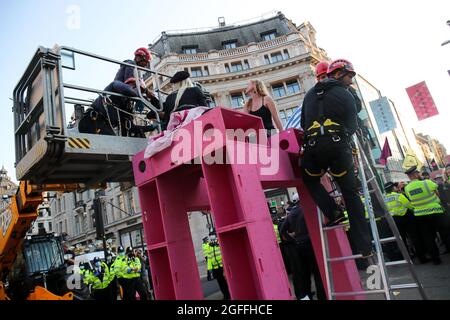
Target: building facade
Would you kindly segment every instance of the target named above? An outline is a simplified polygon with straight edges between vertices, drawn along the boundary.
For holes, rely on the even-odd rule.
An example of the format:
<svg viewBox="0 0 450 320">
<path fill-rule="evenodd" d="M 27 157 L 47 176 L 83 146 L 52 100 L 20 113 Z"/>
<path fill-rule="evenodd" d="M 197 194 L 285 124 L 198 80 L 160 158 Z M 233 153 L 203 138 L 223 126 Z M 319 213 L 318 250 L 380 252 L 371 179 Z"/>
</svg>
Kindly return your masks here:
<svg viewBox="0 0 450 320">
<path fill-rule="evenodd" d="M 282 122 L 285 123 L 302 101 L 305 94 L 315 83 L 314 67 L 317 63 L 327 57 L 324 50 L 318 47 L 315 39 L 316 31 L 310 23 L 306 22 L 297 26 L 280 12 L 272 17 L 243 25 L 222 25 L 215 29 L 199 32 L 172 33 L 164 32 L 154 44 L 150 45 L 150 50 L 155 54 L 152 64 L 152 68 L 161 73 L 171 75 L 178 71 L 185 70 L 189 72 L 194 81 L 198 82 L 210 92 L 216 105 L 241 110 L 246 99 L 244 91 L 247 86 L 249 80 L 258 78 L 265 83 L 278 108 Z M 150 88 L 155 89 L 157 80 L 162 91 L 169 92 L 173 89 L 167 78 L 151 76 L 146 81 Z"/>
<path fill-rule="evenodd" d="M 426 159 L 425 163 L 429 168 L 429 170 L 433 170 L 433 159 L 438 168 L 444 168 L 447 163 L 446 158 L 447 152 L 445 147 L 436 139 L 427 135 L 418 132 L 415 136 L 417 142 L 422 149 Z"/>
</svg>

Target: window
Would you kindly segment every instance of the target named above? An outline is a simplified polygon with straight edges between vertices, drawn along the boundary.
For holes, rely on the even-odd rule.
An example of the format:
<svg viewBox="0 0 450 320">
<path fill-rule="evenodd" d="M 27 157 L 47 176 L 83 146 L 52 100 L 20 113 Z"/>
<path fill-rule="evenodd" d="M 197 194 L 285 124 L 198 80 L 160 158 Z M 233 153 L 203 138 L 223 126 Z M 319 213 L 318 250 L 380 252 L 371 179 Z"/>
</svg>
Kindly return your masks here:
<svg viewBox="0 0 450 320">
<path fill-rule="evenodd" d="M 198 46 L 183 46 L 182 49 L 183 53 L 186 54 L 196 54 L 198 51 Z"/>
<path fill-rule="evenodd" d="M 134 201 L 133 191 L 131 190 L 129 191 L 128 192 L 128 210 L 131 215 L 135 214 L 136 212 Z"/>
<path fill-rule="evenodd" d="M 266 55 L 264 56 L 265 62 L 265 64 L 271 64 L 271 62 L 268 55 Z"/>
<path fill-rule="evenodd" d="M 191 68 L 191 76 L 194 77 L 201 77 L 203 76 L 202 71 L 203 70 L 199 67 L 195 67 L 197 68 Z"/>
<path fill-rule="evenodd" d="M 278 98 L 282 97 L 286 95 L 286 91 L 283 84 L 272 85 L 272 90 L 274 98 Z"/>
<path fill-rule="evenodd" d="M 272 53 L 271 56 L 271 62 L 274 63 L 280 62 L 284 60 L 283 55 L 282 56 L 281 52 L 275 52 L 277 53 Z"/>
<path fill-rule="evenodd" d="M 241 93 L 234 93 L 236 94 L 231 94 L 231 104 L 233 108 L 238 108 L 244 105 L 244 99 Z"/>
<path fill-rule="evenodd" d="M 235 63 L 231 63 L 231 72 L 235 72 L 242 71 L 243 69 L 242 63 L 241 62 L 237 62 Z"/>
<path fill-rule="evenodd" d="M 250 67 L 248 61 L 249 60 L 244 60 L 243 70 L 244 69 L 245 70 L 250 69 Z"/>
<path fill-rule="evenodd" d="M 80 218 L 79 215 L 76 215 L 75 218 L 75 235 L 79 235 L 81 232 Z"/>
<path fill-rule="evenodd" d="M 204 67 L 203 76 L 209 76 L 209 68 L 206 66 Z"/>
<path fill-rule="evenodd" d="M 289 54 L 287 49 L 286 48 L 283 52 L 283 56 L 284 60 L 286 60 L 290 58 Z"/>
<path fill-rule="evenodd" d="M 293 81 L 289 81 L 286 83 L 288 94 L 291 95 L 289 94 L 294 94 L 300 92 L 300 87 L 297 81 L 295 80 L 291 80 Z"/>
<path fill-rule="evenodd" d="M 225 64 L 225 69 L 228 74 L 230 72 L 230 68 L 228 64 Z"/>
<path fill-rule="evenodd" d="M 62 233 L 63 231 L 63 223 L 61 220 L 59 223 L 58 229 L 58 233 Z"/>
<path fill-rule="evenodd" d="M 223 49 L 229 49 L 236 48 L 237 46 L 237 40 L 228 40 L 230 41 L 226 41 L 222 42 L 222 45 Z"/>
<path fill-rule="evenodd" d="M 280 110 L 279 113 L 282 124 L 285 125 L 286 121 L 286 115 L 284 111 L 285 110 Z"/>
<path fill-rule="evenodd" d="M 271 30 L 261 34 L 261 37 L 263 41 L 265 41 L 272 40 L 276 38 L 276 30 Z"/>
<path fill-rule="evenodd" d="M 48 232 L 52 232 L 52 222 L 49 222 L 49 228 Z"/>
<path fill-rule="evenodd" d="M 38 223 L 38 230 L 43 229 L 44 229 L 44 223 Z"/>
<path fill-rule="evenodd" d="M 118 197 L 118 204 L 119 208 L 123 211 L 121 212 L 122 214 L 124 210 L 125 212 L 124 196 L 125 195 L 121 194 Z"/>
</svg>

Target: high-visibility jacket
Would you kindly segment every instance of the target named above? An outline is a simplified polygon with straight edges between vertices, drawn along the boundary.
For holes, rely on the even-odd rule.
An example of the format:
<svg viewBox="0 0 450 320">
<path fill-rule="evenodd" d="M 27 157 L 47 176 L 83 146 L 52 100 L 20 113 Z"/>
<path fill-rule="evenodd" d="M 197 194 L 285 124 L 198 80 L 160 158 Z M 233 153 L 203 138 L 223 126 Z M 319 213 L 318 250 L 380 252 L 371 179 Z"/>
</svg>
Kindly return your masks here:
<svg viewBox="0 0 450 320">
<path fill-rule="evenodd" d="M 403 216 L 407 213 L 408 209 L 412 209 L 412 207 L 410 201 L 403 194 L 395 192 L 391 192 L 385 195 L 385 202 L 390 214 L 393 216 Z"/>
<path fill-rule="evenodd" d="M 141 269 L 142 268 L 140 260 L 136 257 L 130 258 L 126 256 L 117 257 L 112 266 L 114 274 L 118 278 L 132 279 L 140 277 Z"/>
<path fill-rule="evenodd" d="M 90 270 L 84 273 L 85 279 L 85 283 L 88 284 L 92 284 L 92 289 L 103 289 L 107 287 L 110 283 L 111 281 L 110 268 L 105 264 L 107 263 L 102 262 L 100 268 L 100 269 L 95 268 L 94 270 Z M 100 271 L 101 273 L 103 275 L 100 275 Z"/>
<path fill-rule="evenodd" d="M 208 243 L 203 243 L 202 245 L 202 249 L 204 257 L 207 259 L 209 248 L 209 243 L 207 242 Z"/>
<path fill-rule="evenodd" d="M 125 260 L 126 264 L 126 270 L 124 274 L 123 273 L 123 278 L 128 279 L 140 278 L 141 268 L 141 263 L 139 259 L 140 258 L 134 257 L 132 258 L 128 258 Z"/>
<path fill-rule="evenodd" d="M 219 246 L 217 245 L 219 244 L 212 244 L 212 242 L 209 246 L 208 250 L 207 259 L 207 265 L 208 263 L 207 269 L 210 270 L 219 269 L 217 268 L 223 267 L 221 251 Z"/>
<path fill-rule="evenodd" d="M 277 224 L 273 224 L 275 233 L 278 243 L 281 243 L 280 232 L 279 234 L 278 226 Z"/>
<path fill-rule="evenodd" d="M 127 257 L 125 256 L 121 256 L 119 255 L 115 260 L 112 265 L 111 268 L 113 270 L 114 274 L 117 278 L 124 278 L 124 275 L 127 271 L 127 265 L 126 261 Z"/>
<path fill-rule="evenodd" d="M 408 184 L 405 188 L 405 192 L 409 199 L 414 211 L 414 216 L 422 216 L 434 214 L 440 214 L 445 211 L 441 205 L 440 200 L 436 193 L 437 188 L 438 190 L 438 185 L 432 181 L 427 179 L 428 180 L 414 180 Z"/>
</svg>

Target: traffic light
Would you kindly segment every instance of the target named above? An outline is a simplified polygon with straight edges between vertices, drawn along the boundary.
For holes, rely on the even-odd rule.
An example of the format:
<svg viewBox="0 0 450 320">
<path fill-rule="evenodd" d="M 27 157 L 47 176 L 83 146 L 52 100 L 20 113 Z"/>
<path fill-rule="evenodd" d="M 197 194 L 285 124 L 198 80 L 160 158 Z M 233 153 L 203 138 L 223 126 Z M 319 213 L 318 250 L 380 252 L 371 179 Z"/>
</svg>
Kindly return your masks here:
<svg viewBox="0 0 450 320">
<path fill-rule="evenodd" d="M 99 239 L 103 239 L 105 234 L 103 217 L 102 212 L 102 206 L 101 201 L 100 199 L 96 197 L 93 201 L 93 205 L 92 207 L 94 211 L 94 221 L 93 219 L 94 226 L 96 230 L 96 238 Z"/>
</svg>

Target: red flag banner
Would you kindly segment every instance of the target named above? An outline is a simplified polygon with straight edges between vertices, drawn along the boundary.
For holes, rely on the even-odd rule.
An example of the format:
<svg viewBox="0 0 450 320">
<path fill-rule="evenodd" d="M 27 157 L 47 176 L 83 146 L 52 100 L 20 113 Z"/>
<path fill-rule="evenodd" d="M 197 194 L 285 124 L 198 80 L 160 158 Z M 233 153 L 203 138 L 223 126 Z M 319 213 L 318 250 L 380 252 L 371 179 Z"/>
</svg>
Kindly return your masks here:
<svg viewBox="0 0 450 320">
<path fill-rule="evenodd" d="M 419 121 L 423 120 L 428 118 L 439 114 L 435 104 L 426 84 L 425 81 L 408 88 L 406 90 L 414 108 Z"/>
<path fill-rule="evenodd" d="M 387 163 L 387 159 L 392 156 L 392 153 L 390 148 L 388 139 L 386 137 L 382 152 L 380 157 L 379 162 L 382 165 L 386 165 Z"/>
</svg>

